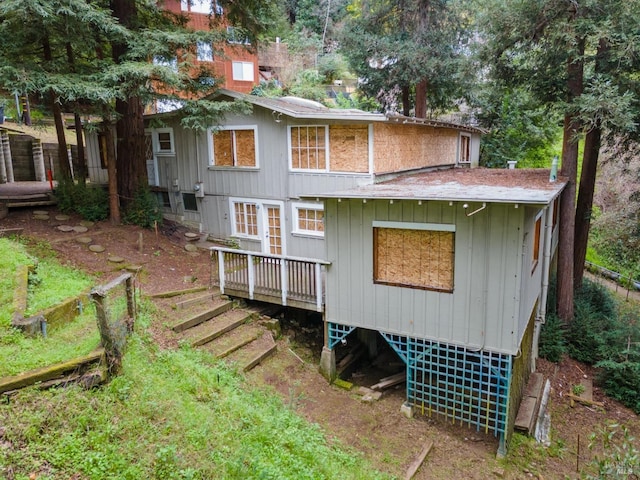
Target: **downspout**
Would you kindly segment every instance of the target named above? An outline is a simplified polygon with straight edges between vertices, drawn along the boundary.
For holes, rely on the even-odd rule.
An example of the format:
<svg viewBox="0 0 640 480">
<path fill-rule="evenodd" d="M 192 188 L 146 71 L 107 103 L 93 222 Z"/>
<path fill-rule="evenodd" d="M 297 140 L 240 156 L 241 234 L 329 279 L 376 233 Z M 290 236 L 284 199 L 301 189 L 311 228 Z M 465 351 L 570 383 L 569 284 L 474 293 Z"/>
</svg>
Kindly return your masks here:
<svg viewBox="0 0 640 480">
<path fill-rule="evenodd" d="M 546 320 L 546 308 L 548 293 L 550 272 L 551 254 L 553 231 L 553 202 L 547 206 L 545 218 L 545 224 L 544 247 L 542 267 L 541 294 L 534 332 L 532 363 L 532 370 L 535 371 L 535 362 L 538 357 L 538 348 L 540 331 Z"/>
</svg>

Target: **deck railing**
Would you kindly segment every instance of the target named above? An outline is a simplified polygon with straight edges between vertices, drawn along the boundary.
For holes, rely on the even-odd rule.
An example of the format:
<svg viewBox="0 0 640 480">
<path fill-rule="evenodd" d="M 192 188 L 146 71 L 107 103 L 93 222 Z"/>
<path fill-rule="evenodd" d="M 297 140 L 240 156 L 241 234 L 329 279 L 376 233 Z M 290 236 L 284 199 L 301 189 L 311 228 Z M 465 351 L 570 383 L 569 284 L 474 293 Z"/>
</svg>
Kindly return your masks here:
<svg viewBox="0 0 640 480">
<path fill-rule="evenodd" d="M 218 284 L 221 292 L 239 296 L 253 300 L 257 300 L 315 310 L 321 312 L 324 307 L 324 279 L 326 267 L 331 263 L 323 260 L 276 255 L 219 247 L 211 247 L 212 260 L 217 263 L 217 277 L 213 281 Z"/>
</svg>

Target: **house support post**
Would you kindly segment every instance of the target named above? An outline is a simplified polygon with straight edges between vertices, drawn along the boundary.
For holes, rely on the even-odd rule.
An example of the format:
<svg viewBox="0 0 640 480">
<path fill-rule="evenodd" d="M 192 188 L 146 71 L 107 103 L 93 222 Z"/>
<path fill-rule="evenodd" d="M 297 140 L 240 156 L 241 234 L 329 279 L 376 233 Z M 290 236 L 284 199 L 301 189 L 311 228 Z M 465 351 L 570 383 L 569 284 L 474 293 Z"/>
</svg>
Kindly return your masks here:
<svg viewBox="0 0 640 480">
<path fill-rule="evenodd" d="M 34 139 L 32 143 L 33 153 L 33 161 L 35 173 L 35 180 L 41 182 L 47 182 L 43 150 L 42 144 L 40 139 Z"/>
<path fill-rule="evenodd" d="M 334 381 L 336 377 L 336 371 L 335 350 L 331 349 L 325 345 L 322 350 L 319 370 L 322 375 L 330 382 Z"/>
<path fill-rule="evenodd" d="M 0 133 L 0 141 L 3 154 L 7 179 L 7 183 L 14 183 L 14 173 L 12 159 L 11 151 L 8 132 L 5 130 Z"/>
</svg>

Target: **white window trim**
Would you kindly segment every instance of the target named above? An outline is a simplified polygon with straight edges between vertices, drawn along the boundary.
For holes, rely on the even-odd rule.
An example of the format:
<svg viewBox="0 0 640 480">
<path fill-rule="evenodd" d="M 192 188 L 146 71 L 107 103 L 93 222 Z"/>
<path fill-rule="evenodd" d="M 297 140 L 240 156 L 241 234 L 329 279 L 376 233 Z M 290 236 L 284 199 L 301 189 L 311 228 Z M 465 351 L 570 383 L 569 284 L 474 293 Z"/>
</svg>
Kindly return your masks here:
<svg viewBox="0 0 640 480">
<path fill-rule="evenodd" d="M 255 82 L 255 66 L 253 62 L 239 61 L 232 61 L 232 77 L 234 81 L 240 81 Z M 238 78 L 236 75 L 236 65 L 242 65 L 242 78 Z M 249 79 L 245 78 L 247 64 L 251 66 L 251 78 Z"/>
<path fill-rule="evenodd" d="M 459 165 L 460 164 L 464 164 L 466 165 L 471 163 L 471 135 L 468 133 L 460 132 L 458 142 L 458 153 L 457 157 Z M 462 152 L 462 137 L 466 137 L 468 138 L 469 146 L 469 159 L 465 161 L 461 160 Z"/>
<path fill-rule="evenodd" d="M 231 225 L 232 236 L 240 238 L 244 238 L 254 240 L 261 240 L 260 234 L 261 230 L 260 219 L 262 206 L 259 200 L 248 198 L 229 197 L 229 206 Z M 235 204 L 238 203 L 256 205 L 256 223 L 257 235 L 250 235 L 242 232 L 238 232 L 236 222 L 236 213 Z"/>
<path fill-rule="evenodd" d="M 389 221 L 373 221 L 371 226 L 376 227 L 398 229 L 421 230 L 431 231 L 454 232 L 456 231 L 456 224 L 424 223 L 403 222 Z"/>
<path fill-rule="evenodd" d="M 300 229 L 298 226 L 299 224 L 299 209 L 322 211 L 324 212 L 324 205 L 316 203 L 292 202 L 292 233 L 297 235 L 313 237 L 318 238 L 324 238 L 324 231 L 320 232 L 316 231 Z"/>
<path fill-rule="evenodd" d="M 159 156 L 168 155 L 175 155 L 175 143 L 173 129 L 171 128 L 159 128 L 157 129 L 151 129 L 152 133 L 153 145 L 154 153 Z M 164 150 L 160 148 L 159 133 L 169 133 L 171 146 L 169 150 L 164 149 Z"/>
<path fill-rule="evenodd" d="M 540 210 L 535 217 L 533 223 L 531 247 L 531 272 L 532 274 L 536 271 L 537 267 L 541 262 L 541 257 L 543 253 L 544 242 L 544 238 L 545 222 L 543 216 L 544 210 Z M 534 254 L 536 247 L 536 238 L 535 231 L 538 220 L 540 220 L 540 230 L 538 234 L 538 259 L 534 258 Z"/>
<path fill-rule="evenodd" d="M 329 144 L 329 125 L 314 124 L 312 125 L 289 125 L 287 128 L 288 156 L 289 170 L 293 172 L 325 173 L 329 172 L 330 159 L 329 154 L 330 147 Z M 309 169 L 293 168 L 293 161 L 291 137 L 291 130 L 294 128 L 299 128 L 301 127 L 320 127 L 324 128 L 325 134 L 325 165 L 323 169 Z M 347 171 L 342 173 L 348 173 Z"/>
<path fill-rule="evenodd" d="M 209 128 L 207 131 L 208 145 L 208 150 L 209 154 L 208 163 L 209 168 L 227 169 L 238 170 L 238 169 L 245 170 L 256 170 L 260 168 L 258 133 L 258 125 L 226 125 L 214 128 Z M 214 132 L 224 130 L 253 130 L 254 134 L 255 162 L 255 166 L 229 166 L 225 165 L 221 166 L 215 164 L 215 157 L 213 137 Z"/>
</svg>

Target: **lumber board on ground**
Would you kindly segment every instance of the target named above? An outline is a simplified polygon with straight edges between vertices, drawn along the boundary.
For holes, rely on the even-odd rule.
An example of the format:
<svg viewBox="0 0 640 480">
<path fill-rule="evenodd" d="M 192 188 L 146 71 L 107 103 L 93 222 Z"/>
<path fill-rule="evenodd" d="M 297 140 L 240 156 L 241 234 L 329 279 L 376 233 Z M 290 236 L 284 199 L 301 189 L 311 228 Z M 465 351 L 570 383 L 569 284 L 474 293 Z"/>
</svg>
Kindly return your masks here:
<svg viewBox="0 0 640 480">
<path fill-rule="evenodd" d="M 589 400 L 580 396 L 575 395 L 571 393 L 568 393 L 567 396 L 570 400 L 578 402 L 587 405 L 593 406 L 597 406 L 603 408 L 604 408 L 604 403 L 591 400 Z"/>
<path fill-rule="evenodd" d="M 415 475 L 422 464 L 433 447 L 434 443 L 432 440 L 427 441 L 419 455 L 416 458 L 409 467 L 405 475 L 405 480 L 411 480 Z"/>
<path fill-rule="evenodd" d="M 0 393 L 26 387 L 41 382 L 57 378 L 65 373 L 86 365 L 98 362 L 103 358 L 104 352 L 104 348 L 100 348 L 85 356 L 72 359 L 67 361 L 25 372 L 15 376 L 7 377 L 0 379 Z"/>
<path fill-rule="evenodd" d="M 374 390 L 385 389 L 398 384 L 402 383 L 406 381 L 406 372 L 402 372 L 382 379 L 377 383 L 369 387 Z"/>
</svg>

